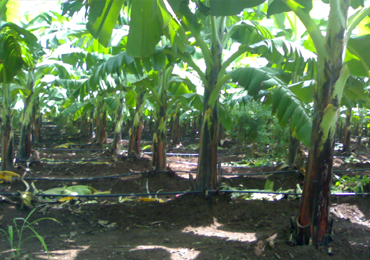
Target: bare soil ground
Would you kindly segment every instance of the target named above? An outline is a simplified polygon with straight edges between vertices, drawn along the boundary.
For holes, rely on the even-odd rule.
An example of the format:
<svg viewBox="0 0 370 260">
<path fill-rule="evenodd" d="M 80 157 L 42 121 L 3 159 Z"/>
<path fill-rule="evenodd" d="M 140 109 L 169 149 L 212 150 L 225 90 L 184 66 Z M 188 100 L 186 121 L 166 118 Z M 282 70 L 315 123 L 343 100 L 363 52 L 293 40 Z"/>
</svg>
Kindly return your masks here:
<svg viewBox="0 0 370 260">
<path fill-rule="evenodd" d="M 158 197 L 165 202 L 145 202 L 131 196 L 127 201 L 110 198 L 88 201 L 83 199 L 62 204 L 48 204 L 38 208 L 30 218 L 30 222 L 45 217 L 55 218 L 59 223 L 49 220 L 38 221 L 34 228 L 46 241 L 51 259 L 64 259 L 68 260 L 83 259 L 93 260 L 102 259 L 170 259 L 174 260 L 195 259 L 334 259 L 343 260 L 370 259 L 370 196 L 332 197 L 331 216 L 334 220 L 333 241 L 330 247 L 331 255 L 328 246 L 316 249 L 310 246 L 289 246 L 287 242 L 290 235 L 289 217 L 298 215 L 299 199 L 285 199 L 273 201 L 234 199 L 220 192 L 216 195 L 206 196 L 197 194 L 190 194 L 178 196 L 170 195 Z M 189 189 L 189 173 L 177 172 L 173 177 L 166 173 L 162 173 L 152 176 L 145 174 L 117 178 L 86 181 L 34 181 L 35 186 L 41 190 L 77 184 L 90 185 L 100 191 L 109 191 L 113 194 L 157 192 L 185 191 Z M 143 172 L 151 170 L 150 157 L 139 159 L 114 159 L 99 160 L 102 164 L 91 162 L 45 163 L 34 163 L 27 174 L 23 168 L 13 170 L 27 177 L 64 177 L 71 178 L 108 176 L 127 173 Z M 0 228 L 6 231 L 16 218 L 29 216 L 30 209 L 21 209 L 19 205 L 0 199 Z M 222 179 L 223 184 L 230 187 L 241 187 L 247 189 L 264 189 L 267 176 L 249 176 L 225 175 Z M 55 151 L 41 150 L 38 157 L 60 160 L 110 157 L 106 153 L 95 151 Z M 40 243 L 35 237 L 22 243 L 21 259 L 47 259 L 47 255 Z M 267 177 L 275 183 L 274 188 L 293 189 L 304 180 L 296 173 L 281 173 Z M 176 171 L 196 171 L 197 157 L 168 157 L 170 168 Z M 254 167 L 249 168 L 225 167 L 223 173 L 256 173 L 276 171 L 278 167 Z M 0 234 L 0 259 L 10 259 L 10 245 L 4 234 Z M 21 181 L 0 184 L 0 192 L 13 192 L 26 189 Z M 365 163 L 347 164 L 340 159 L 336 159 L 336 169 L 370 168 Z M 220 162 L 240 161 L 241 155 L 222 155 Z M 365 175 L 370 173 L 365 170 L 360 172 L 346 172 L 347 175 Z M 25 231 L 24 238 L 30 236 L 31 232 Z"/>
</svg>

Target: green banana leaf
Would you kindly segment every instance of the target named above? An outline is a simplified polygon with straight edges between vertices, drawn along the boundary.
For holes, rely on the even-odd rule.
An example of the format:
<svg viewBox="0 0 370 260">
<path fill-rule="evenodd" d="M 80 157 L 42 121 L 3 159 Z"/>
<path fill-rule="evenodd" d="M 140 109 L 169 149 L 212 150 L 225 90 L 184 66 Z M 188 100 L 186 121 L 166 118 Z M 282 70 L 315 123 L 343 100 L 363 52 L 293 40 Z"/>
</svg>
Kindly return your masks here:
<svg viewBox="0 0 370 260">
<path fill-rule="evenodd" d="M 233 81 L 237 83 L 248 91 L 248 95 L 253 96 L 257 96 L 261 90 L 269 90 L 272 94 L 272 114 L 275 114 L 278 119 L 281 126 L 285 126 L 289 123 L 294 136 L 307 146 L 309 147 L 312 127 L 312 121 L 307 113 L 304 105 L 300 99 L 293 93 L 285 83 L 276 76 L 279 72 L 275 72 L 271 69 L 263 69 L 248 67 L 247 67 L 234 70 L 228 73 Z"/>
<path fill-rule="evenodd" d="M 228 42 L 230 38 L 244 45 L 250 46 L 249 45 L 257 43 L 266 39 L 271 39 L 274 37 L 268 28 L 260 25 L 257 21 L 249 20 L 244 20 L 235 23 L 232 25 L 226 28 L 227 32 L 224 37 L 224 43 Z"/>
<path fill-rule="evenodd" d="M 248 48 L 250 52 L 254 54 L 258 54 L 270 61 L 281 66 L 281 68 L 287 71 L 293 72 L 299 75 L 303 75 L 306 69 L 309 68 L 309 71 L 307 73 L 311 74 L 314 72 L 312 70 L 316 71 L 316 54 L 307 50 L 304 47 L 293 42 L 281 39 L 267 39 L 251 45 Z"/>
<path fill-rule="evenodd" d="M 282 1 L 284 0 L 274 0 L 274 1 L 270 3 L 268 8 L 267 15 L 269 17 L 272 15 L 291 11 L 291 9 Z M 295 2 L 299 4 L 302 8 L 304 12 L 309 13 L 312 9 L 313 5 L 312 0 L 295 0 Z"/>
<path fill-rule="evenodd" d="M 111 36 L 113 30 L 116 24 L 122 7 L 124 3 L 124 0 L 93 0 L 89 2 L 89 11 L 87 28 L 94 38 L 98 39 L 99 43 L 106 47 L 108 46 Z"/>
<path fill-rule="evenodd" d="M 355 58 L 347 61 L 350 71 L 351 75 L 367 77 L 369 77 L 370 63 L 370 54 L 369 50 L 370 46 L 370 34 L 366 34 L 368 35 L 364 35 L 356 37 L 351 37 L 348 42 L 347 46 L 347 50 L 352 54 L 356 57 Z"/>
<path fill-rule="evenodd" d="M 343 97 L 341 100 L 341 105 L 350 106 L 356 106 L 356 103 L 361 102 L 370 105 L 370 99 L 367 93 L 367 85 L 364 81 L 353 76 L 350 76 L 347 81 L 343 93 Z M 313 98 L 313 89 L 315 85 L 315 80 L 306 80 L 308 81 L 297 82 L 299 83 L 289 85 L 290 90 L 302 101 L 305 103 L 309 103 L 313 101 L 312 96 Z"/>
<path fill-rule="evenodd" d="M 210 14 L 214 16 L 227 16 L 236 15 L 243 11 L 246 8 L 251 8 L 259 5 L 265 2 L 265 0 L 214 0 L 210 1 Z"/>
<path fill-rule="evenodd" d="M 0 61 L 1 59 L 0 68 L 0 81 L 5 82 L 4 73 L 6 78 L 6 82 L 10 82 L 17 74 L 22 68 L 32 68 L 34 65 L 34 60 L 36 57 L 36 55 L 41 53 L 40 48 L 41 48 L 37 43 L 37 38 L 33 34 L 26 30 L 12 23 L 4 23 L 0 28 Z M 2 71 L 5 70 L 5 73 Z"/>
</svg>

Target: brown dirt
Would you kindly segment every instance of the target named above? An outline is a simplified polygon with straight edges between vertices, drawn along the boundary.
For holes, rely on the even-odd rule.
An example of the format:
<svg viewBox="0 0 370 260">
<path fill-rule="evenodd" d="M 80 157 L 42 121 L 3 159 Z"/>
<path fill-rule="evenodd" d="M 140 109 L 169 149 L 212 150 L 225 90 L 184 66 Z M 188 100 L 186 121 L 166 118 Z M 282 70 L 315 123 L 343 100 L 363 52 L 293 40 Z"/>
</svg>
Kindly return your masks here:
<svg viewBox="0 0 370 260">
<path fill-rule="evenodd" d="M 327 247 L 316 249 L 310 246 L 302 246 L 290 247 L 287 242 L 290 234 L 289 216 L 298 215 L 299 200 L 284 199 L 275 201 L 232 199 L 220 193 L 208 197 L 192 194 L 177 196 L 170 195 L 160 198 L 167 202 L 149 202 L 129 201 L 118 203 L 116 198 L 102 199 L 88 203 L 84 200 L 60 204 L 50 204 L 37 209 L 31 217 L 30 221 L 45 217 L 55 218 L 61 224 L 48 220 L 38 221 L 34 228 L 44 237 L 49 250 L 50 259 L 176 259 L 336 259 L 370 259 L 370 197 L 333 197 L 330 210 L 334 223 L 334 241 L 331 245 L 333 254 L 329 256 Z M 136 175 L 119 178 L 79 182 L 63 181 L 35 181 L 36 188 L 43 190 L 68 185 L 80 184 L 89 185 L 101 191 L 109 190 L 113 193 L 147 193 L 147 187 L 151 192 L 184 191 L 189 189 L 188 173 L 178 173 L 173 177 L 161 172 L 155 176 L 145 175 Z M 106 160 L 106 164 L 95 164 L 91 163 L 79 164 L 73 163 L 51 164 L 42 163 L 34 164 L 27 176 L 40 177 L 94 177 L 148 171 L 151 167 L 149 157 L 138 160 Z M 0 200 L 0 228 L 6 230 L 8 225 L 13 225 L 13 218 L 26 217 L 30 213 L 30 209 L 21 209 L 19 205 Z M 251 189 L 264 189 L 267 176 L 256 176 L 250 177 L 230 175 L 222 179 L 223 185 Z M 303 179 L 293 172 L 268 176 L 275 183 L 275 188 L 294 189 Z M 84 151 L 74 155 L 66 152 L 42 151 L 40 158 L 73 159 L 104 157 L 103 153 Z M 39 241 L 34 238 L 24 242 L 21 247 L 22 252 L 21 256 L 29 255 L 32 259 L 46 259 L 47 257 Z M 258 173 L 275 171 L 277 167 L 257 167 L 255 168 L 225 168 L 222 172 L 235 173 Z M 9 244 L 5 236 L 0 233 L 0 259 L 7 259 L 10 255 Z M 0 192 L 14 192 L 25 189 L 23 183 L 18 181 L 8 184 L 1 184 Z M 195 171 L 197 166 L 170 162 L 172 170 Z M 196 163 L 197 157 L 175 157 L 168 160 Z M 367 166 L 340 163 L 340 169 L 352 169 Z M 223 162 L 240 160 L 240 156 L 227 156 L 219 158 Z M 14 169 L 20 174 L 24 175 L 24 169 Z M 352 172 L 352 175 L 369 173 L 365 172 Z M 32 235 L 27 230 L 25 237 Z"/>
</svg>

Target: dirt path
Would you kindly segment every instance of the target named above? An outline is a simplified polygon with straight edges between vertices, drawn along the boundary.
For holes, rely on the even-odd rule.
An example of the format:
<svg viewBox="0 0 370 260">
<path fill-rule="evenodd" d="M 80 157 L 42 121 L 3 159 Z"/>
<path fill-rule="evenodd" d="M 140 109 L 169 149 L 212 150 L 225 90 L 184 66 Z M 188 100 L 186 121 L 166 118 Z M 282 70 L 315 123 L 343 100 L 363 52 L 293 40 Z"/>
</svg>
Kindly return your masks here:
<svg viewBox="0 0 370 260">
<path fill-rule="evenodd" d="M 35 228 L 44 238 L 48 247 L 51 259 L 144 259 L 244 259 L 353 259 L 370 259 L 370 197 L 332 197 L 331 215 L 334 219 L 334 241 L 331 246 L 332 255 L 328 255 L 328 248 L 315 249 L 309 246 L 290 247 L 287 242 L 290 234 L 289 217 L 298 214 L 299 200 L 284 199 L 272 202 L 255 200 L 233 199 L 220 193 L 209 197 L 191 194 L 177 197 L 173 195 L 161 197 L 166 203 L 133 201 L 118 202 L 117 198 L 88 202 L 84 200 L 61 204 L 52 204 L 38 209 L 31 217 L 30 221 L 45 217 L 56 218 L 61 224 L 48 220 L 39 221 Z M 146 175 L 136 175 L 119 178 L 79 182 L 67 181 L 35 181 L 36 188 L 43 190 L 68 185 L 82 184 L 89 185 L 101 191 L 109 190 L 113 193 L 146 193 L 148 188 L 151 192 L 183 191 L 189 189 L 188 173 L 179 173 L 172 177 L 164 173 L 153 177 Z M 48 177 L 66 177 L 70 178 L 103 176 L 146 171 L 150 169 L 150 159 L 130 160 L 106 160 L 105 164 L 45 163 L 35 164 L 25 176 Z M 264 189 L 266 176 L 249 177 L 228 175 L 222 179 L 223 185 L 248 189 Z M 31 212 L 7 201 L 0 201 L 0 228 L 6 230 L 16 217 L 25 217 Z M 23 259 L 44 259 L 48 259 L 38 239 L 31 239 L 24 242 L 21 247 Z M 293 189 L 303 181 L 296 173 L 276 174 L 269 177 L 275 184 L 274 188 Z M 257 173 L 274 171 L 276 167 L 258 168 L 225 168 L 225 172 L 238 173 Z M 0 260 L 10 257 L 9 244 L 4 235 L 0 235 Z M 14 192 L 25 189 L 22 182 L 14 182 L 10 184 L 1 184 L 2 192 Z M 44 152 L 40 155 L 44 158 L 76 158 L 68 152 Z M 171 168 L 175 170 L 196 171 L 196 165 L 170 163 Z M 168 160 L 196 163 L 196 158 L 172 157 Z M 81 152 L 75 155 L 79 158 L 92 157 L 91 152 Z M 241 158 L 228 156 L 222 159 L 225 162 L 235 161 Z M 18 174 L 24 174 L 24 169 L 17 169 Z M 100 157 L 105 155 L 96 152 L 93 156 Z M 24 237 L 32 235 L 28 230 Z M 349 165 L 340 165 L 344 170 Z M 360 174 L 369 173 L 365 171 Z"/>
</svg>

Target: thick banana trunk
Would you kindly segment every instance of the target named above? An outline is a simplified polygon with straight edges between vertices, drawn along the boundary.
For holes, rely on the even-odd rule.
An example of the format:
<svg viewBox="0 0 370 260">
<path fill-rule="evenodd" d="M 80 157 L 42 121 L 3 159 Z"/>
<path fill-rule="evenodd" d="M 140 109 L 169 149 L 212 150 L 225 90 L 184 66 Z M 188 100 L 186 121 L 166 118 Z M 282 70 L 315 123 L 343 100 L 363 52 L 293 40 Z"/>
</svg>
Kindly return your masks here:
<svg viewBox="0 0 370 260">
<path fill-rule="evenodd" d="M 211 51 L 213 59 L 213 64 L 209 65 L 206 70 L 206 77 L 207 81 L 204 94 L 203 122 L 201 126 L 200 137 L 200 144 L 199 151 L 198 168 L 196 182 L 196 188 L 199 190 L 204 190 L 217 189 L 218 185 L 217 176 L 218 178 L 217 167 L 218 135 L 218 130 L 219 120 L 218 113 L 219 91 L 217 91 L 216 86 L 221 68 L 222 52 L 222 47 L 219 42 L 222 42 L 222 38 L 217 39 L 217 37 L 223 36 L 222 25 L 216 30 L 212 31 L 213 36 L 211 48 Z M 212 20 L 214 25 L 216 25 L 216 20 Z"/>
<path fill-rule="evenodd" d="M 325 45 L 321 46 L 327 50 L 318 56 L 318 68 L 317 85 L 314 90 L 314 114 L 308 160 L 303 191 L 300 208 L 300 215 L 297 221 L 292 221 L 294 229 L 292 242 L 299 244 L 311 244 L 316 247 L 320 245 L 327 245 L 331 240 L 331 226 L 332 222 L 329 221 L 329 211 L 332 179 L 333 153 L 334 139 L 337 121 L 339 116 L 339 109 L 344 87 L 349 75 L 349 70 L 347 65 L 343 65 L 343 55 L 346 49 L 345 42 L 345 35 L 347 24 L 347 14 L 350 0 L 334 0 L 330 2 L 331 6 Z"/>
<path fill-rule="evenodd" d="M 157 128 L 153 136 L 153 148 L 152 167 L 154 171 L 165 171 L 166 169 L 166 122 L 165 117 L 161 116 L 157 123 Z"/>
</svg>

